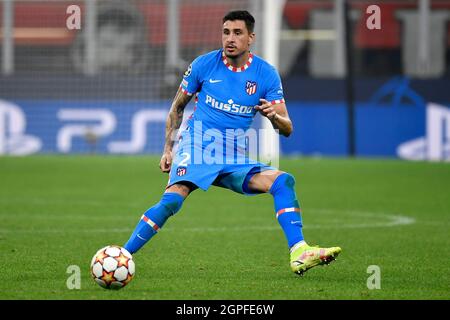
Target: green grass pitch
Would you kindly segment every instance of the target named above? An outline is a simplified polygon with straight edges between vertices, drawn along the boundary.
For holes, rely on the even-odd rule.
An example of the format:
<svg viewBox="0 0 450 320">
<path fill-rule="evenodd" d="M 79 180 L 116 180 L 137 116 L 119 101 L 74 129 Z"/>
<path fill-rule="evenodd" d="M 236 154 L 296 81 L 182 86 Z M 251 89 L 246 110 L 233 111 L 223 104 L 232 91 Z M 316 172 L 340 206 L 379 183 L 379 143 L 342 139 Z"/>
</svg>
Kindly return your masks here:
<svg viewBox="0 0 450 320">
<path fill-rule="evenodd" d="M 297 182 L 296 187 L 303 211 L 304 234 L 308 243 L 324 246 L 341 246 L 343 250 L 337 261 L 328 266 L 314 268 L 300 278 L 290 271 L 286 240 L 276 220 L 270 195 L 247 197 L 213 186 L 207 193 L 197 190 L 188 198 L 183 207 L 143 249 L 135 254 L 136 274 L 132 282 L 120 291 L 103 290 L 90 278 L 89 264 L 94 252 L 108 244 L 124 245 L 144 210 L 158 201 L 167 181 L 167 176 L 158 170 L 158 157 L 46 156 L 34 156 L 25 158 L 0 157 L 0 299 L 289 299 L 450 299 L 450 165 L 442 163 L 409 162 L 378 159 L 328 159 L 300 158 L 282 159 L 280 168 L 295 175 Z M 72 275 L 66 272 L 71 264 L 81 267 L 81 290 L 69 290 L 65 282 Z M 370 265 L 379 266 L 381 288 L 370 290 L 367 286 Z"/>
</svg>

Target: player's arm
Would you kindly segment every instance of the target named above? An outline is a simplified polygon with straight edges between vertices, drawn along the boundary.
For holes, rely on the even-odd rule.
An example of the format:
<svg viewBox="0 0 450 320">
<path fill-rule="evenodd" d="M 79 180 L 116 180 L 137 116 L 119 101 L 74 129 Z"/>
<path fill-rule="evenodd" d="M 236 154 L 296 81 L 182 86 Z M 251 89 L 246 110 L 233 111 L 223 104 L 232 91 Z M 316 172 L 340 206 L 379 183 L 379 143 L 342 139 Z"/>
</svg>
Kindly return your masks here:
<svg viewBox="0 0 450 320">
<path fill-rule="evenodd" d="M 164 151 L 160 161 L 160 167 L 163 172 L 169 172 L 172 162 L 172 151 L 174 144 L 177 132 L 180 127 L 182 123 L 184 111 L 185 108 L 191 99 L 193 95 L 189 95 L 183 92 L 182 88 L 180 87 L 177 92 L 173 101 L 166 121 L 165 140 Z"/>
<path fill-rule="evenodd" d="M 260 99 L 261 105 L 256 106 L 256 108 L 262 115 L 266 117 L 271 121 L 273 128 L 279 130 L 279 133 L 287 137 L 292 133 L 293 129 L 292 121 L 290 120 L 288 112 L 285 103 L 281 102 L 282 103 L 273 104 L 268 101 L 264 99 Z"/>
</svg>

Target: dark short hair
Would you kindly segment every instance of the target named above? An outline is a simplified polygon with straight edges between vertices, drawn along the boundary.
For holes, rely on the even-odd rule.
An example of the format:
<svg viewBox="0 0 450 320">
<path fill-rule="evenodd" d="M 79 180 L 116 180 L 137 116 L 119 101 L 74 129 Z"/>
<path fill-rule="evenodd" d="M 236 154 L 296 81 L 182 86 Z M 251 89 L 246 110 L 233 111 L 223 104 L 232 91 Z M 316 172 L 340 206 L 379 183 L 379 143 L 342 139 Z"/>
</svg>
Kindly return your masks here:
<svg viewBox="0 0 450 320">
<path fill-rule="evenodd" d="M 247 29 L 249 33 L 252 33 L 254 29 L 255 21 L 254 17 L 247 11 L 245 10 L 238 10 L 234 11 L 231 11 L 226 14 L 223 18 L 223 23 L 227 22 L 225 21 L 230 21 L 241 20 L 245 22 Z"/>
</svg>

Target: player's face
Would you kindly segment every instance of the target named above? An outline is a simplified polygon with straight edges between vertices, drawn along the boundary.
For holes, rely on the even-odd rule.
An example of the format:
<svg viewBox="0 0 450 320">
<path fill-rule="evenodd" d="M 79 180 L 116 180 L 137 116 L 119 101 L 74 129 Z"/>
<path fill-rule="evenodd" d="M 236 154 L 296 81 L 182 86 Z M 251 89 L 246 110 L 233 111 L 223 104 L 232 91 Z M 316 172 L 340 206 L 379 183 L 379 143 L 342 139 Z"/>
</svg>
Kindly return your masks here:
<svg viewBox="0 0 450 320">
<path fill-rule="evenodd" d="M 228 20 L 223 24 L 222 37 L 222 43 L 225 55 L 230 58 L 236 58 L 242 55 L 248 51 L 254 39 L 254 33 L 249 33 L 245 24 L 245 21 L 241 20 L 233 20 L 235 21 Z"/>
</svg>

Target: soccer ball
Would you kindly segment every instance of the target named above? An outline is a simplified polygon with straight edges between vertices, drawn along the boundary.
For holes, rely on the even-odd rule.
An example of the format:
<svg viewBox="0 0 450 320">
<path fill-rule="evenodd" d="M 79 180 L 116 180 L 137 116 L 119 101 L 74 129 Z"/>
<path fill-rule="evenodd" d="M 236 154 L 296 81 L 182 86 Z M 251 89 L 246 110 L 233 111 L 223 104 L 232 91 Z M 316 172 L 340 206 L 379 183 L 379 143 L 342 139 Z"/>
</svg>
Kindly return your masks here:
<svg viewBox="0 0 450 320">
<path fill-rule="evenodd" d="M 119 289 L 127 285 L 132 279 L 135 273 L 135 264 L 130 253 L 125 249 L 119 246 L 111 245 L 98 250 L 92 259 L 90 269 L 95 282 L 105 289 Z"/>
</svg>

